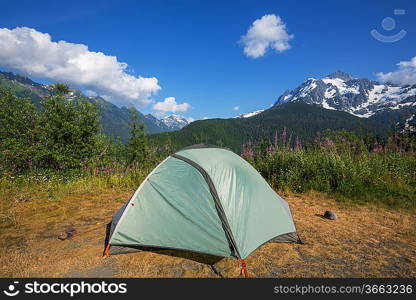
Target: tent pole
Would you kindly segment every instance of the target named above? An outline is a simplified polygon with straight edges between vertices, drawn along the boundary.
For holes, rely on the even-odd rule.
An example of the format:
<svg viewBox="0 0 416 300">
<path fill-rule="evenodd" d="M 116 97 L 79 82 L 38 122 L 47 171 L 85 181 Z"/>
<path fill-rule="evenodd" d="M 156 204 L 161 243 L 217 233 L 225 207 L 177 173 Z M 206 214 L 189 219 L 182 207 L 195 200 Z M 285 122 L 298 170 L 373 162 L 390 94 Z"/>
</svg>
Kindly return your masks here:
<svg viewBox="0 0 416 300">
<path fill-rule="evenodd" d="M 241 264 L 241 273 L 239 274 L 243 274 L 245 278 L 248 278 L 248 274 L 246 261 L 242 259 L 239 259 L 239 260 Z"/>
</svg>

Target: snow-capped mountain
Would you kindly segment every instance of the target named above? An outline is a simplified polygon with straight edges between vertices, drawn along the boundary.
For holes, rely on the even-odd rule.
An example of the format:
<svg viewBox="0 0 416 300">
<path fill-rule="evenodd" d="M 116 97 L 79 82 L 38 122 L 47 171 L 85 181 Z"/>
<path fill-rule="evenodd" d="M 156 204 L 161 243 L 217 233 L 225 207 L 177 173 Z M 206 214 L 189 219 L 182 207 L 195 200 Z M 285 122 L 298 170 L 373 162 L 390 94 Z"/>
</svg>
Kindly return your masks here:
<svg viewBox="0 0 416 300">
<path fill-rule="evenodd" d="M 161 124 L 162 124 L 168 128 L 170 130 L 179 130 L 189 124 L 190 122 L 188 119 L 182 116 L 174 114 L 167 116 L 159 120 Z"/>
<path fill-rule="evenodd" d="M 387 83 L 383 84 L 378 82 L 363 78 L 355 78 L 348 74 L 341 71 L 338 71 L 320 79 L 309 78 L 298 87 L 293 90 L 288 90 L 279 97 L 274 105 L 280 105 L 287 102 L 294 101 L 301 101 L 310 104 L 317 104 L 327 109 L 339 110 L 347 112 L 359 117 L 368 118 L 384 112 L 391 112 L 397 110 L 404 110 L 408 118 L 416 109 L 416 85 L 408 86 L 399 86 Z"/>
<path fill-rule="evenodd" d="M 264 110 L 259 110 L 248 113 L 242 114 L 240 114 L 234 117 L 235 118 L 248 118 L 256 115 L 259 114 L 265 110 L 263 109 Z"/>
</svg>

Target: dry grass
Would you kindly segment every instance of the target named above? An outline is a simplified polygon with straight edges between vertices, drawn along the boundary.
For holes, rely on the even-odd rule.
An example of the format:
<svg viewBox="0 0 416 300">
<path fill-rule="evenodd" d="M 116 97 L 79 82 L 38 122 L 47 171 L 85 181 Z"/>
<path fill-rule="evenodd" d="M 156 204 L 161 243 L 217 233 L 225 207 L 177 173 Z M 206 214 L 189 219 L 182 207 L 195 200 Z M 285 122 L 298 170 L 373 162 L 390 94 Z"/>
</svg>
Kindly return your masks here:
<svg viewBox="0 0 416 300">
<path fill-rule="evenodd" d="M 0 215 L 7 215 L 13 217 L 0 219 L 1 224 L 0 233 L 0 277 L 27 277 L 31 276 L 50 277 L 63 277 L 75 270 L 89 269 L 102 264 L 102 260 L 97 258 L 101 253 L 103 245 L 105 226 L 114 212 L 121 204 L 119 199 L 128 199 L 131 195 L 131 191 L 101 190 L 88 192 L 84 190 L 70 193 L 56 199 L 50 198 L 44 193 L 35 194 L 30 201 L 22 202 L 10 201 L 10 199 L 0 199 Z M 65 241 L 58 240 L 57 236 L 69 227 L 74 227 L 77 231 L 74 237 Z"/>
<path fill-rule="evenodd" d="M 133 191 L 127 190 L 93 189 L 71 189 L 57 198 L 50 198 L 45 193 L 39 192 L 17 196 L 15 200 L 0 198 L 0 277 L 27 277 L 31 276 L 50 277 L 201 277 L 239 277 L 240 269 L 235 259 L 222 259 L 215 263 L 214 267 L 202 262 L 214 262 L 215 258 L 193 253 L 163 250 L 154 252 L 143 252 L 113 256 L 107 259 L 99 258 L 102 252 L 105 227 L 111 216 L 130 196 Z M 370 206 L 349 207 L 341 205 L 334 200 L 318 193 L 296 195 L 286 195 L 286 200 L 290 203 L 299 234 L 306 245 L 280 244 L 267 244 L 256 250 L 247 260 L 250 276 L 255 277 L 416 277 L 416 218 L 413 213 L 396 211 Z M 58 235 L 72 225 L 78 232 L 73 238 L 63 241 L 57 239 Z M 339 218 L 333 221 L 320 218 L 315 214 L 323 213 L 327 208 L 335 211 Z"/>
</svg>

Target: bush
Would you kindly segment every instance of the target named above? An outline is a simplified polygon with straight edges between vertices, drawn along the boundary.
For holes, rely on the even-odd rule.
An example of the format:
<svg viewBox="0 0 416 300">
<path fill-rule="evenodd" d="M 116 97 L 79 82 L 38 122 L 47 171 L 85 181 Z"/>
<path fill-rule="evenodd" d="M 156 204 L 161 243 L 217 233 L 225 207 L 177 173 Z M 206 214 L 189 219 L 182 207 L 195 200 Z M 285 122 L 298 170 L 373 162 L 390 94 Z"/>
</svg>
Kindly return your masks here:
<svg viewBox="0 0 416 300">
<path fill-rule="evenodd" d="M 20 169 L 32 167 L 33 163 L 39 156 L 39 152 L 41 137 L 41 133 L 39 123 L 39 114 L 35 107 L 28 99 L 15 97 L 10 91 L 0 91 L 0 169 Z"/>
<path fill-rule="evenodd" d="M 64 95 L 60 94 L 46 98 L 42 103 L 43 109 L 40 115 L 40 125 L 42 129 L 41 143 L 41 161 L 38 163 L 43 167 L 49 167 L 57 169 L 72 168 L 81 167 L 83 162 L 91 159 L 96 149 L 99 126 L 99 113 L 97 107 L 90 102 L 73 100 L 67 100 Z"/>
<path fill-rule="evenodd" d="M 62 84 L 58 86 L 58 92 L 43 100 L 41 109 L 37 109 L 28 99 L 15 97 L 10 91 L 0 91 L 0 160 L 2 164 L 2 169 L 7 169 L 13 173 L 17 173 L 35 168 L 45 168 L 60 169 L 81 167 L 83 162 L 89 160 L 94 154 L 96 150 L 99 125 L 98 109 L 93 103 L 76 99 L 71 99 L 62 94 L 67 88 Z"/>
</svg>

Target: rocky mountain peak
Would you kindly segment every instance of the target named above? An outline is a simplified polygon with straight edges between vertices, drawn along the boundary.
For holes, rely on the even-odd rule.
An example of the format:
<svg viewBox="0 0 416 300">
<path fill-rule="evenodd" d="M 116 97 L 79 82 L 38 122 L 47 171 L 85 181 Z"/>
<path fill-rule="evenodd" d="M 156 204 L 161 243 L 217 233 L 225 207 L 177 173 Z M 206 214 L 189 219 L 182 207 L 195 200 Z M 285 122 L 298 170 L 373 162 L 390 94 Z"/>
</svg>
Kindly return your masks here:
<svg viewBox="0 0 416 300">
<path fill-rule="evenodd" d="M 325 78 L 334 79 L 340 79 L 346 81 L 348 81 L 354 79 L 354 77 L 353 77 L 349 74 L 340 70 L 338 70 L 326 76 Z"/>
<path fill-rule="evenodd" d="M 183 117 L 183 116 L 175 114 L 173 114 L 160 119 L 160 121 L 161 123 L 171 130 L 179 130 L 184 127 L 190 123 L 187 118 Z"/>
</svg>

